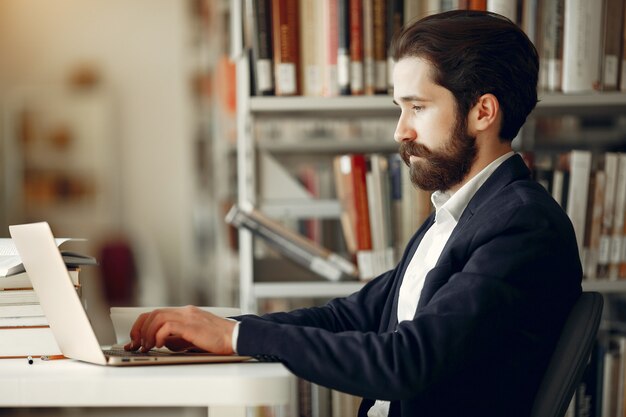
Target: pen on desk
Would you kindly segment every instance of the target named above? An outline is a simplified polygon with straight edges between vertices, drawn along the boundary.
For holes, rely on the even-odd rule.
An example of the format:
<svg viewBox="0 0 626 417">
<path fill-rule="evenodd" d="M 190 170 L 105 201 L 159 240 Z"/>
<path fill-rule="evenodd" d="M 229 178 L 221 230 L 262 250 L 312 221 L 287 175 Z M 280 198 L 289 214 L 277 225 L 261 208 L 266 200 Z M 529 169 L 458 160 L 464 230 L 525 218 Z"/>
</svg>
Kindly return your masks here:
<svg viewBox="0 0 626 417">
<path fill-rule="evenodd" d="M 32 365 L 34 361 L 33 360 L 32 356 L 29 355 L 27 358 L 28 364 Z"/>
<path fill-rule="evenodd" d="M 42 361 L 46 361 L 60 359 L 65 359 L 65 356 L 63 355 L 41 355 L 40 358 Z"/>
</svg>

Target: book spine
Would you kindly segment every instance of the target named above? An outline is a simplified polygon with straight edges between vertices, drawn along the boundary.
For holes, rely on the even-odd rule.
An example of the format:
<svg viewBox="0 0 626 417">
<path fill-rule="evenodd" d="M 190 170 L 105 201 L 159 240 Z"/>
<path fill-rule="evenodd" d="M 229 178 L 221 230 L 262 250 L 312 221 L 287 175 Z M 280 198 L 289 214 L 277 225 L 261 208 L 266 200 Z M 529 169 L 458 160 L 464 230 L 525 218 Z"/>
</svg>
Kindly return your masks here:
<svg viewBox="0 0 626 417">
<path fill-rule="evenodd" d="M 322 23 L 322 14 L 323 10 L 321 2 L 317 0 L 300 0 L 300 30 L 301 72 L 301 77 L 303 89 L 303 94 L 307 96 L 322 96 L 323 88 L 323 54 L 322 47 L 319 35 L 319 29 Z"/>
<path fill-rule="evenodd" d="M 321 276 L 329 280 L 334 281 L 340 280 L 343 274 L 341 270 L 333 264 L 318 256 L 309 252 L 293 242 L 292 241 L 251 218 L 244 212 L 233 206 L 227 218 L 228 222 L 238 227 L 244 227 L 263 239 L 271 246 L 288 257 L 295 262 L 307 268 Z"/>
<path fill-rule="evenodd" d="M 589 180 L 591 173 L 591 151 L 585 151 L 575 150 L 570 152 L 570 178 L 568 190 L 568 194 L 567 213 L 574 227 L 579 253 L 582 253 L 586 218 L 586 212 L 588 197 Z"/>
<path fill-rule="evenodd" d="M 341 207 L 340 220 L 347 248 L 350 253 L 355 254 L 358 249 L 356 240 L 355 221 L 354 222 L 355 215 L 353 201 L 353 189 L 351 175 L 351 163 L 349 154 L 348 155 L 336 156 L 333 160 L 333 168 L 335 179 L 335 186 L 338 199 Z"/>
<path fill-rule="evenodd" d="M 607 152 L 604 156 L 604 171 L 606 175 L 606 184 L 603 207 L 602 228 L 600 237 L 600 241 L 598 257 L 598 269 L 597 276 L 601 278 L 608 278 L 609 273 L 611 236 L 613 228 L 615 201 L 615 196 L 617 189 L 618 154 L 611 152 Z"/>
<path fill-rule="evenodd" d="M 598 256 L 600 244 L 600 237 L 602 226 L 602 217 L 604 197 L 606 185 L 606 176 L 604 171 L 598 169 L 593 176 L 593 194 L 590 200 L 592 200 L 590 206 L 588 239 L 587 254 L 585 257 L 584 268 L 586 278 L 592 280 L 597 278 Z"/>
<path fill-rule="evenodd" d="M 372 250 L 372 245 L 371 234 L 369 217 L 368 202 L 366 183 L 366 163 L 364 154 L 353 154 L 351 158 L 352 168 L 352 178 L 354 190 L 354 203 L 356 216 L 355 221 L 356 238 L 358 250 Z"/>
<path fill-rule="evenodd" d="M 517 1 L 505 0 L 487 0 L 486 6 L 486 10 L 495 13 L 499 14 L 508 18 L 513 22 L 517 24 L 518 18 L 518 6 Z"/>
<path fill-rule="evenodd" d="M 601 42 L 602 8 L 595 3 L 584 0 L 565 0 L 564 13 L 563 79 L 562 84 L 563 92 L 587 92 L 599 89 L 600 85 L 600 60 Z"/>
<path fill-rule="evenodd" d="M 531 42 L 537 46 L 537 37 L 539 16 L 539 0 L 525 0 L 523 3 L 522 17 L 522 21 L 521 26 Z"/>
<path fill-rule="evenodd" d="M 33 327 L 7 328 L 0 329 L 0 358 L 9 358 L 48 355 L 61 355 L 60 349 L 51 330 L 48 326 L 35 326 Z"/>
<path fill-rule="evenodd" d="M 619 89 L 620 83 L 622 42 L 623 34 L 624 12 L 624 0 L 605 0 L 603 33 L 602 68 L 602 79 L 601 88 L 605 91 L 615 91 Z"/>
<path fill-rule="evenodd" d="M 469 0 L 468 5 L 469 10 L 473 10 L 486 11 L 487 9 L 487 0 Z"/>
<path fill-rule="evenodd" d="M 626 153 L 620 153 L 618 157 L 618 169 L 616 185 L 615 204 L 613 227 L 610 248 L 609 278 L 615 280 L 619 279 L 619 272 L 621 260 L 622 250 L 623 233 L 625 221 L 626 197 Z"/>
<path fill-rule="evenodd" d="M 274 89 L 272 35 L 272 30 L 270 0 L 249 0 L 248 5 L 252 8 L 253 18 L 253 37 L 252 42 L 253 46 L 252 50 L 253 64 L 254 83 L 257 95 L 274 95 Z"/>
<path fill-rule="evenodd" d="M 620 91 L 626 91 L 626 3 L 623 7 L 621 36 L 622 34 L 621 46 L 622 44 L 621 54 L 620 59 L 621 57 L 620 80 L 620 88 L 619 86 Z"/>
<path fill-rule="evenodd" d="M 539 43 L 539 52 L 541 57 L 540 64 L 540 89 L 548 91 L 560 91 L 562 87 L 563 44 L 564 30 L 564 0 L 554 0 L 540 3 L 541 24 L 538 35 Z"/>
<path fill-rule="evenodd" d="M 364 92 L 364 65 L 363 58 L 364 54 L 363 47 L 363 0 L 349 0 L 349 33 L 350 39 L 349 43 L 350 47 L 350 90 L 352 95 L 362 95 Z"/>
<path fill-rule="evenodd" d="M 376 94 L 387 94 L 387 59 L 386 36 L 386 10 L 387 4 L 386 0 L 373 0 L 373 46 L 375 69 L 374 89 Z"/>
<path fill-rule="evenodd" d="M 338 58 L 338 0 L 322 0 L 324 7 L 323 19 L 325 51 L 323 95 L 327 97 L 337 96 L 339 92 L 337 60 Z"/>
<path fill-rule="evenodd" d="M 374 48 L 374 30 L 373 15 L 374 11 L 373 6 L 373 0 L 363 0 L 363 20 L 362 24 L 363 30 L 363 40 L 364 90 L 364 94 L 371 95 L 375 94 L 375 71 Z"/>
<path fill-rule="evenodd" d="M 392 0 L 388 2 L 387 9 L 387 14 L 386 37 L 385 42 L 387 54 L 387 92 L 392 94 L 393 88 L 393 70 L 394 62 L 392 57 L 390 48 L 391 46 L 391 42 L 395 34 L 401 30 L 404 20 L 404 0 Z"/>
<path fill-rule="evenodd" d="M 351 49 L 350 41 L 351 35 L 351 25 L 349 13 L 350 0 L 337 0 L 338 37 L 337 64 L 337 80 L 340 95 L 350 95 L 350 71 L 351 61 L 350 63 Z"/>
<path fill-rule="evenodd" d="M 275 60 L 274 67 L 276 94 L 280 96 L 296 95 L 300 93 L 299 60 L 298 0 L 272 0 L 272 27 L 274 59 Z"/>
</svg>

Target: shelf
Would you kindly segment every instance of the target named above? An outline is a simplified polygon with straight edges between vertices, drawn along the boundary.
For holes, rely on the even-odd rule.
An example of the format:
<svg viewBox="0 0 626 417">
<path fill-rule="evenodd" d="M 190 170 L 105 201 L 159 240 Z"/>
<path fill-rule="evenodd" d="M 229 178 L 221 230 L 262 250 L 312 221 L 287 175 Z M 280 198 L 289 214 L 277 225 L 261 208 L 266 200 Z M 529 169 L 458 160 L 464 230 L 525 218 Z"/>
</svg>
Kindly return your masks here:
<svg viewBox="0 0 626 417">
<path fill-rule="evenodd" d="M 273 218 L 338 218 L 341 212 L 340 204 L 338 200 L 291 200 L 287 201 L 282 201 L 262 202 L 260 206 L 260 211 Z"/>
<path fill-rule="evenodd" d="M 582 286 L 584 291 L 595 291 L 603 293 L 624 292 L 626 293 L 626 280 L 616 280 L 616 281 L 605 279 L 599 280 L 582 280 Z"/>
<path fill-rule="evenodd" d="M 250 110 L 254 113 L 265 113 L 298 112 L 302 113 L 313 112 L 328 112 L 357 113 L 370 112 L 399 113 L 398 108 L 393 104 L 392 97 L 388 95 L 370 96 L 313 97 L 300 96 L 288 97 L 250 97 Z M 570 113 L 577 113 L 594 114 L 626 110 L 626 93 L 618 92 L 594 92 L 581 94 L 540 93 L 538 105 L 533 114 L 538 115 Z"/>
<path fill-rule="evenodd" d="M 279 298 L 283 297 L 296 298 L 316 298 L 337 297 L 346 296 L 360 290 L 366 283 L 358 280 L 353 282 L 288 282 L 254 283 L 254 293 L 257 298 Z M 599 280 L 597 281 L 583 281 L 583 287 L 584 291 L 596 291 L 604 293 L 621 292 L 626 292 L 626 280 L 620 281 Z"/>
<path fill-rule="evenodd" d="M 347 296 L 359 290 L 367 283 L 363 281 L 352 281 L 350 282 L 276 282 L 254 283 L 254 293 L 257 298 L 281 298 L 285 297 L 292 298 L 327 298 Z"/>
<path fill-rule="evenodd" d="M 322 153 L 335 154 L 340 153 L 363 152 L 371 153 L 374 152 L 398 152 L 399 145 L 393 139 L 391 133 L 388 140 L 381 140 L 377 142 L 360 141 L 356 140 L 348 141 L 340 141 L 332 139 L 323 139 L 317 140 L 309 139 L 290 143 L 278 142 L 273 143 L 269 142 L 259 142 L 257 146 L 259 150 L 267 151 L 276 154 L 280 153 L 284 154 L 293 153 Z"/>
<path fill-rule="evenodd" d="M 255 113 L 260 113 L 267 112 L 271 113 L 282 112 L 335 112 L 350 113 L 366 111 L 379 112 L 399 112 L 398 108 L 393 104 L 392 97 L 388 95 L 378 95 L 374 96 L 352 96 L 330 97 L 311 97 L 303 96 L 281 97 L 250 97 L 250 110 Z"/>
</svg>

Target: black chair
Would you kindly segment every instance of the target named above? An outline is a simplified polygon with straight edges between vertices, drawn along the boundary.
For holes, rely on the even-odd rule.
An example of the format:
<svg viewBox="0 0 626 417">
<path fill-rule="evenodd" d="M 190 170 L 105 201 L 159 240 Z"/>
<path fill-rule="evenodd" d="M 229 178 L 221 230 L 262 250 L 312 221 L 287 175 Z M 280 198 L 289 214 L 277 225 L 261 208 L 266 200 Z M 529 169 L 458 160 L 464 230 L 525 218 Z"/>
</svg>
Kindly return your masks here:
<svg viewBox="0 0 626 417">
<path fill-rule="evenodd" d="M 583 292 L 570 313 L 566 322 L 536 396 L 531 413 L 531 417 L 563 417 L 582 377 L 597 335 L 603 307 L 603 296 L 596 292 Z"/>
</svg>

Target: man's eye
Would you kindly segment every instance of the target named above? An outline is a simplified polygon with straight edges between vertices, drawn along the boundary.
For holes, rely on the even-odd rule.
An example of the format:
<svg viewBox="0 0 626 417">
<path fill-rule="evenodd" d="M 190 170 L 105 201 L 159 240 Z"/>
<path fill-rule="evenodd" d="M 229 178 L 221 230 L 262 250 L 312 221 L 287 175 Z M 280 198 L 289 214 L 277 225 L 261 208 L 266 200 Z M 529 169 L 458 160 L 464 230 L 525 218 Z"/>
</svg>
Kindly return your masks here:
<svg viewBox="0 0 626 417">
<path fill-rule="evenodd" d="M 423 106 L 419 106 L 416 105 L 412 106 L 412 110 L 416 111 L 414 112 L 419 112 L 419 111 L 423 110 Z"/>
</svg>

